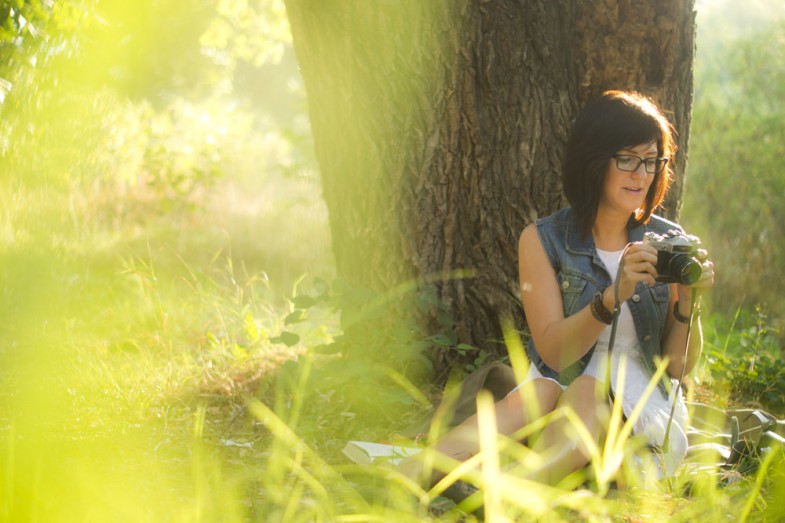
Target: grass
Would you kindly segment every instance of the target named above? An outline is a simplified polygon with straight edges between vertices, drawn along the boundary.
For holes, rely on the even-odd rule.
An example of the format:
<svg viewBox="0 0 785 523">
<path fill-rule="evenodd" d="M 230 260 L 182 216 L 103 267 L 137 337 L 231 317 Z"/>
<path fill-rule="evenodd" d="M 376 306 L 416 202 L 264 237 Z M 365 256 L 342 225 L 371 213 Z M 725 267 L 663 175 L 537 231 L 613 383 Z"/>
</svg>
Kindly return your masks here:
<svg viewBox="0 0 785 523">
<path fill-rule="evenodd" d="M 286 175 L 261 160 L 275 157 L 282 144 L 255 132 L 242 145 L 256 152 L 230 164 L 232 178 L 217 174 L 196 180 L 186 192 L 150 182 L 149 175 L 192 138 L 179 131 L 171 133 L 181 141 L 169 147 L 166 159 L 145 157 L 146 140 L 133 137 L 133 125 L 105 138 L 127 144 L 118 163 L 137 165 L 140 178 L 100 176 L 101 167 L 113 164 L 111 148 L 95 147 L 86 158 L 78 148 L 66 150 L 57 162 L 33 156 L 34 141 L 20 142 L 3 158 L 4 172 L 11 174 L 0 188 L 4 219 L 0 249 L 2 293 L 0 404 L 0 521 L 85 521 L 243 521 L 263 504 L 258 492 L 269 467 L 270 433 L 247 411 L 253 397 L 275 404 L 281 368 L 303 356 L 305 342 L 314 345 L 332 340 L 336 321 L 333 311 L 313 315 L 312 324 L 286 328 L 301 331 L 302 344 L 292 347 L 270 341 L 281 331 L 293 307 L 286 299 L 301 275 L 318 265 L 330 278 L 329 237 L 324 228 L 324 210 L 307 177 Z M 59 168 L 75 166 L 76 158 L 94 168 L 75 177 Z M 188 120 L 187 110 L 179 109 L 167 119 Z M 43 180 L 28 176 L 29 172 L 50 172 Z M 96 111 L 106 110 L 98 96 Z"/>
<path fill-rule="evenodd" d="M 91 102 L 87 116 L 109 118 L 90 132 L 84 150 L 73 144 L 38 159 L 33 138 L 20 139 L 3 159 L 8 178 L 0 188 L 0 358 L 0 521 L 224 521 L 473 521 L 470 508 L 435 497 L 446 484 L 427 492 L 385 468 L 350 466 L 339 451 L 347 439 L 388 440 L 426 409 L 428 395 L 393 369 L 325 350 L 341 335 L 336 311 L 324 300 L 325 282 L 334 278 L 325 210 L 309 168 L 277 168 L 292 163 L 285 140 L 241 122 L 221 120 L 220 104 L 203 108 L 181 104 L 150 114 L 151 108 L 124 106 L 105 93 Z M 717 469 L 685 469 L 671 482 L 631 481 L 625 490 L 610 489 L 611 471 L 624 460 L 623 439 L 611 439 L 607 449 L 596 448 L 598 477 L 577 476 L 555 489 L 531 483 L 501 466 L 505 460 L 535 460 L 524 447 L 483 432 L 483 472 L 468 478 L 480 485 L 488 521 L 642 521 L 777 520 L 785 516 L 776 501 L 785 495 L 785 469 L 776 451 L 763 456 L 758 472 L 726 485 Z M 730 325 L 710 317 L 707 322 L 707 355 L 696 374 L 701 386 L 692 389 L 724 402 L 735 390 L 739 401 L 750 399 L 730 371 L 742 360 L 749 379 L 759 379 L 762 397 L 776 388 L 778 333 L 767 330 L 765 316 L 743 313 Z M 520 348 L 507 333 L 513 362 L 520 365 Z M 767 404 L 782 407 L 775 394 Z M 490 416 L 486 400 L 481 416 Z"/>
<path fill-rule="evenodd" d="M 272 297 L 266 278 L 234 269 L 230 257 L 218 256 L 213 264 L 198 268 L 187 264 L 174 249 L 161 248 L 159 252 L 170 252 L 171 259 L 162 264 L 181 269 L 157 269 L 161 255 L 148 253 L 144 258 L 118 256 L 107 265 L 90 259 L 49 264 L 51 274 L 29 309 L 15 315 L 7 314 L 2 381 L 2 461 L 5 470 L 0 512 L 9 521 L 40 519 L 48 521 L 93 520 L 143 520 L 233 520 L 232 514 L 247 513 L 236 506 L 243 499 L 235 493 L 243 476 L 264 474 L 269 437 L 247 413 L 245 404 L 255 394 L 272 399 L 275 375 L 286 361 L 296 361 L 303 349 L 272 344 L 269 335 L 282 327 L 286 309 Z M 16 281 L 16 295 L 29 291 L 38 271 L 32 269 Z M 323 341 L 330 338 L 328 322 L 324 328 L 303 338 Z M 55 282 L 73 282 L 71 288 L 57 290 Z M 46 299 L 58 302 L 55 307 L 46 306 Z"/>
<path fill-rule="evenodd" d="M 399 375 L 358 383 L 349 393 L 340 380 L 369 369 L 349 369 L 340 356 L 316 353 L 313 349 L 340 335 L 335 312 L 325 305 L 306 307 L 298 315 L 294 296 L 319 292 L 315 278 L 290 279 L 286 294 L 277 293 L 250 245 L 229 253 L 225 227 L 246 231 L 263 216 L 237 212 L 211 230 L 199 210 L 177 210 L 147 224 L 156 232 L 144 241 L 145 232 L 128 237 L 113 227 L 85 225 L 102 214 L 97 210 L 80 222 L 81 229 L 60 236 L 62 248 L 43 241 L 6 245 L 4 255 L 17 274 L 6 280 L 0 435 L 0 521 L 472 521 L 475 516 L 439 497 L 429 510 L 431 495 L 384 468 L 350 466 L 338 451 L 347 439 L 387 439 L 421 411 L 422 397 L 406 393 Z M 478 458 L 489 464 L 474 482 L 493 487 L 482 491 L 488 521 L 688 521 L 777 519 L 777 501 L 785 488 L 781 455 L 772 452 L 763 458 L 758 472 L 722 488 L 717 470 L 683 473 L 672 481 L 632 483 L 623 491 L 609 490 L 582 477 L 570 480 L 580 488 L 548 488 L 532 484 L 494 464 L 497 446 L 516 457 L 526 449 L 483 433 L 484 450 Z M 292 346 L 275 341 L 284 330 L 300 337 Z M 24 298 L 14 312 L 9 312 L 9 297 Z M 212 194 L 219 198 L 230 188 L 221 187 L 220 181 Z M 724 347 L 723 339 L 708 342 L 711 347 Z"/>
</svg>

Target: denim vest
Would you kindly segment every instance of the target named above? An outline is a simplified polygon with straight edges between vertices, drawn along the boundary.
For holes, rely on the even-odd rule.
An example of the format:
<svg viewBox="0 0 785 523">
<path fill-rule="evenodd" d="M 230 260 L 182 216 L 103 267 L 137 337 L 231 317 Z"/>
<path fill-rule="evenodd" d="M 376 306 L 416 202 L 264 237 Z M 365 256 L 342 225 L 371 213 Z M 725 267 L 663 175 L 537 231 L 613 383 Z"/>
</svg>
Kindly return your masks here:
<svg viewBox="0 0 785 523">
<path fill-rule="evenodd" d="M 612 284 L 615 274 L 611 276 L 597 254 L 593 237 L 584 238 L 579 231 L 571 208 L 565 208 L 547 217 L 537 220 L 536 227 L 544 249 L 555 271 L 562 296 L 564 316 L 568 317 L 589 305 L 598 290 L 603 290 Z M 670 284 L 658 283 L 651 287 L 639 281 L 632 297 L 627 300 L 647 368 L 652 374 L 655 369 L 654 358 L 661 355 L 661 347 L 670 296 Z M 568 385 L 584 371 L 594 351 L 596 344 L 580 359 L 560 372 L 553 370 L 543 362 L 531 338 L 527 347 L 527 356 L 543 376 L 553 378 L 563 385 Z M 648 224 L 628 229 L 628 242 L 642 241 L 645 232 L 651 231 L 663 234 L 670 230 L 682 230 L 680 226 L 653 214 Z"/>
</svg>

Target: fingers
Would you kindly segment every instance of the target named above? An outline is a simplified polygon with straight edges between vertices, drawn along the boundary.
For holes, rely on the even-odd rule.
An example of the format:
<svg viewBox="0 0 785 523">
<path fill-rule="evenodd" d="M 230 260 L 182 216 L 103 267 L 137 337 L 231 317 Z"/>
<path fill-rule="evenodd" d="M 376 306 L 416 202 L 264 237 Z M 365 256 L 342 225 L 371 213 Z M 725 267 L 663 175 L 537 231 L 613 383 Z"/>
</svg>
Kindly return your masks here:
<svg viewBox="0 0 785 523">
<path fill-rule="evenodd" d="M 657 252 L 655 248 L 642 242 L 634 242 L 629 245 L 624 254 L 622 271 L 620 283 L 620 298 L 625 299 L 632 295 L 638 282 L 644 282 L 650 286 L 655 285 L 658 274 L 656 269 L 657 259 Z M 715 279 L 714 266 L 713 262 L 709 260 L 707 250 L 699 249 L 695 256 L 701 263 L 702 272 L 698 281 L 686 287 L 696 288 L 700 290 L 705 290 L 713 287 Z"/>
<path fill-rule="evenodd" d="M 715 282 L 715 275 L 713 262 L 709 260 L 705 260 L 701 264 L 702 273 L 699 279 L 691 285 L 680 285 L 680 295 L 685 297 L 689 295 L 690 289 L 695 289 L 699 291 L 704 291 L 713 287 Z"/>
<path fill-rule="evenodd" d="M 701 276 L 698 281 L 693 284 L 692 287 L 703 289 L 711 288 L 714 284 L 715 279 L 714 266 L 713 262 L 709 260 L 706 260 L 701 263 L 701 267 L 702 271 Z"/>
<path fill-rule="evenodd" d="M 624 269 L 631 281 L 637 282 L 644 281 L 653 286 L 657 275 L 656 267 L 657 259 L 657 251 L 652 247 L 639 242 L 630 244 L 624 257 Z"/>
<path fill-rule="evenodd" d="M 630 260 L 625 262 L 622 275 L 630 282 L 636 284 L 639 282 L 644 282 L 651 286 L 655 284 L 657 274 L 653 264 L 648 261 L 644 261 L 634 262 Z"/>
<path fill-rule="evenodd" d="M 625 254 L 625 259 L 643 260 L 651 262 L 652 264 L 656 264 L 657 256 L 657 252 L 655 248 L 642 242 L 636 242 L 629 244 Z"/>
<path fill-rule="evenodd" d="M 654 285 L 657 274 L 655 266 L 657 261 L 657 254 L 656 249 L 641 242 L 630 243 L 625 251 L 622 261 L 622 269 L 621 278 L 619 284 L 619 291 L 620 299 L 625 300 L 632 295 L 638 282 L 644 282 L 651 286 Z"/>
</svg>

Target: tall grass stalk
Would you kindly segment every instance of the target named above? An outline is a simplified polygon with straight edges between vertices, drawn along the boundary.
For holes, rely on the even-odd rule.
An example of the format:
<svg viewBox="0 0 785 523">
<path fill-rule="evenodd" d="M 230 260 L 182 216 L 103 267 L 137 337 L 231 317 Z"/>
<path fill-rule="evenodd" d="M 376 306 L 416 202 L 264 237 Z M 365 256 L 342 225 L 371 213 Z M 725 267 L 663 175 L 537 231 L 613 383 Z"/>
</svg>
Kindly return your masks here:
<svg viewBox="0 0 785 523">
<path fill-rule="evenodd" d="M 756 504 L 760 503 L 760 495 L 763 484 L 766 479 L 774 459 L 783 456 L 777 452 L 768 452 L 763 459 L 759 467 L 756 475 L 754 484 L 748 493 L 747 498 L 740 516 L 739 522 L 745 523 L 748 520 L 753 509 Z"/>
<path fill-rule="evenodd" d="M 482 461 L 482 483 L 484 494 L 484 504 L 485 514 L 489 521 L 503 521 L 501 506 L 501 495 L 502 489 L 500 483 L 503 479 L 500 473 L 499 452 L 496 429 L 497 424 L 493 399 L 490 393 L 483 390 L 477 397 L 479 436 L 481 450 L 480 454 Z"/>
</svg>

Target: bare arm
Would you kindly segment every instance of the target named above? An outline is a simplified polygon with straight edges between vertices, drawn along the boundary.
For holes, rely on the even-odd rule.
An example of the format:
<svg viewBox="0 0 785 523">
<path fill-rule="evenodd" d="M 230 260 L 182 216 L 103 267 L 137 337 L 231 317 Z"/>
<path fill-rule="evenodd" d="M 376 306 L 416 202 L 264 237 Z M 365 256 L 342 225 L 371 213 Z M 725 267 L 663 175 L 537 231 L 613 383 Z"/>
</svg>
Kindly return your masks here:
<svg viewBox="0 0 785 523">
<path fill-rule="evenodd" d="M 564 316 L 562 299 L 555 272 L 548 259 L 543 247 L 535 226 L 531 224 L 524 229 L 519 240 L 519 274 L 522 300 L 527 321 L 536 347 L 540 356 L 547 365 L 555 370 L 560 371 L 581 358 L 594 344 L 606 325 L 593 317 L 589 306 L 566 318 Z"/>
<path fill-rule="evenodd" d="M 689 345 L 687 352 L 686 363 L 684 356 L 687 339 L 688 324 L 677 321 L 673 314 L 674 307 L 678 306 L 679 313 L 683 316 L 690 316 L 691 288 L 695 287 L 699 293 L 712 287 L 714 283 L 713 263 L 706 260 L 703 264 L 703 272 L 701 278 L 692 287 L 673 284 L 672 288 L 668 319 L 666 323 L 666 334 L 663 344 L 662 355 L 670 357 L 667 371 L 670 376 L 677 378 L 681 376 L 684 366 L 684 374 L 689 373 L 694 367 L 701 353 L 703 341 L 702 329 L 699 316 L 694 317 L 690 332 Z"/>
</svg>

